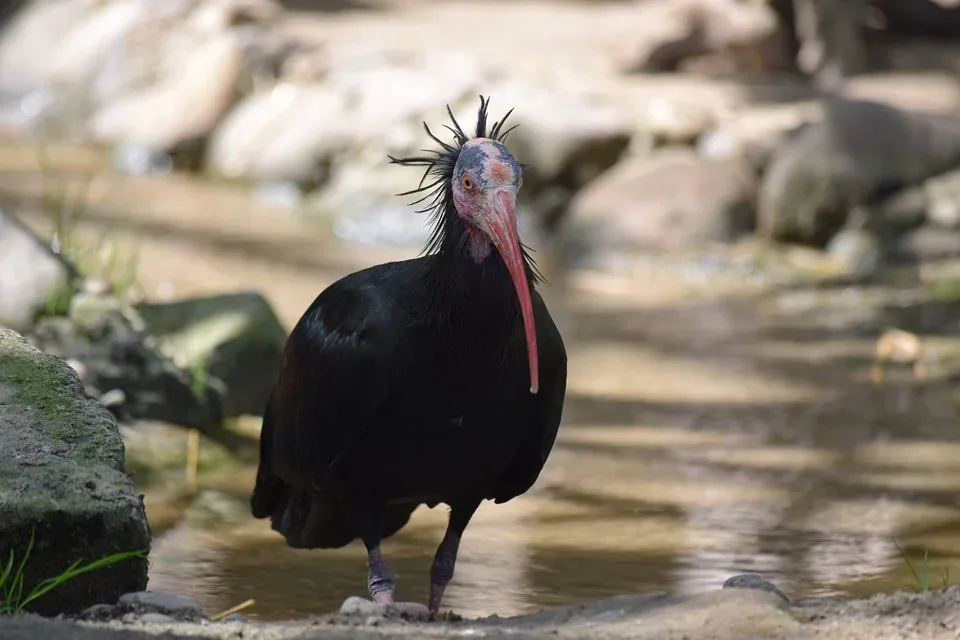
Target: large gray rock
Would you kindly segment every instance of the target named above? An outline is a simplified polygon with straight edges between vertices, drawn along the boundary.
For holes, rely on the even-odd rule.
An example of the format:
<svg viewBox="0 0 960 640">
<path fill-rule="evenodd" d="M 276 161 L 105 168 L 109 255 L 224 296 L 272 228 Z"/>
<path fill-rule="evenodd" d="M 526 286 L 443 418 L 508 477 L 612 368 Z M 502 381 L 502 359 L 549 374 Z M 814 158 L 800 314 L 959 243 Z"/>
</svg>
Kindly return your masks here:
<svg viewBox="0 0 960 640">
<path fill-rule="evenodd" d="M 244 63 L 238 40 L 230 35 L 219 35 L 191 49 L 184 57 L 187 63 L 180 69 L 170 71 L 155 84 L 145 89 L 127 94 L 106 105 L 94 114 L 90 123 L 90 131 L 93 138 L 103 142 L 121 142 L 137 144 L 156 151 L 170 150 L 180 143 L 203 139 L 208 135 L 233 103 Z"/>
<path fill-rule="evenodd" d="M 674 246 L 729 241 L 753 228 L 754 214 L 751 204 L 756 176 L 745 161 L 707 159 L 688 149 L 675 148 L 657 152 L 650 156 L 637 156 L 621 162 L 578 193 L 571 204 L 569 218 L 564 225 L 564 245 L 576 253 L 607 254 L 617 249 L 629 250 L 647 246 Z"/>
<path fill-rule="evenodd" d="M 54 253 L 24 225 L 0 208 L 0 325 L 20 330 L 27 328 L 41 312 L 68 300 L 74 270 L 62 257 Z"/>
<path fill-rule="evenodd" d="M 776 13 L 764 2 L 746 2 L 738 0 L 647 0 L 633 9 L 639 16 L 637 32 L 632 39 L 617 45 L 623 65 L 633 71 L 655 72 L 678 71 L 687 59 L 719 53 L 740 68 L 759 70 L 777 54 L 778 27 Z"/>
<path fill-rule="evenodd" d="M 266 92 L 253 95 L 239 103 L 216 128 L 210 140 L 207 152 L 207 166 L 212 173 L 226 177 L 265 180 L 286 180 L 314 185 L 326 181 L 325 166 L 331 162 L 335 154 L 348 146 L 349 137 L 342 127 L 346 106 L 344 98 L 327 86 L 316 84 L 302 85 L 285 82 Z"/>
<path fill-rule="evenodd" d="M 37 351 L 15 332 L 0 328 L 0 551 L 5 559 L 11 549 L 20 557 L 32 534 L 35 540 L 32 555 L 26 565 L 25 582 L 28 586 L 60 574 L 76 560 L 93 561 L 117 552 L 149 550 L 151 538 L 142 500 L 124 471 L 124 447 L 116 424 L 105 408 L 85 395 L 77 374 L 63 361 Z M 34 602 L 29 608 L 42 614 L 74 613 L 99 602 L 114 602 L 124 593 L 143 590 L 147 582 L 147 559 L 134 558 L 71 580 Z"/>
<path fill-rule="evenodd" d="M 960 120 L 943 116 L 902 111 L 882 104 L 864 101 L 831 100 L 826 104 L 824 121 L 809 125 L 776 152 L 764 176 L 758 199 L 759 228 L 763 235 L 773 240 L 790 241 L 823 246 L 843 226 L 850 211 L 861 205 L 872 205 L 899 189 L 920 184 L 929 177 L 946 171 L 960 164 Z"/>
</svg>

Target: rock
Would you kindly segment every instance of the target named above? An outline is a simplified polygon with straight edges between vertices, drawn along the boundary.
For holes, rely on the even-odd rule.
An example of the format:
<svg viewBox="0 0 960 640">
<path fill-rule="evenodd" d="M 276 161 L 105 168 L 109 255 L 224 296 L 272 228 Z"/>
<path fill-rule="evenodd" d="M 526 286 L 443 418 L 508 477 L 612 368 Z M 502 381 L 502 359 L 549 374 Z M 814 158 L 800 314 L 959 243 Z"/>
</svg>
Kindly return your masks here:
<svg viewBox="0 0 960 640">
<path fill-rule="evenodd" d="M 753 573 L 736 575 L 730 578 L 725 581 L 722 587 L 724 589 L 751 589 L 769 592 L 774 594 L 779 597 L 786 603 L 790 602 L 789 598 L 777 587 L 772 583 L 764 579 L 761 575 Z"/>
<path fill-rule="evenodd" d="M 841 95 L 848 100 L 858 100 L 882 103 L 897 109 L 933 114 L 950 115 L 960 112 L 960 87 L 956 83 L 954 74 L 927 71 L 910 73 L 874 73 L 850 78 L 845 81 Z"/>
<path fill-rule="evenodd" d="M 152 150 L 170 150 L 182 142 L 200 140 L 210 133 L 233 102 L 243 63 L 242 56 L 237 41 L 228 34 L 204 43 L 187 56 L 188 64 L 164 77 L 155 85 L 141 91 L 127 95 L 107 105 L 93 115 L 90 125 L 91 136 L 98 141 L 134 143 Z"/>
<path fill-rule="evenodd" d="M 646 29 L 640 29 L 635 39 L 623 46 L 619 56 L 624 67 L 630 71 L 651 72 L 677 71 L 688 58 L 720 53 L 724 54 L 741 69 L 762 70 L 767 68 L 778 41 L 777 16 L 764 2 L 740 2 L 734 0 L 648 0 L 634 9 L 638 14 L 638 24 L 649 25 Z"/>
<path fill-rule="evenodd" d="M 88 0 L 65 0 L 58 2 L 30 2 L 23 7 L 18 15 L 7 24 L 0 36 L 0 85 L 7 89 L 17 88 L 21 91 L 26 91 L 50 80 L 51 70 L 51 52 L 59 51 L 68 34 L 83 18 L 92 2 Z"/>
<path fill-rule="evenodd" d="M 924 191 L 924 185 L 908 187 L 898 191 L 874 205 L 867 207 L 874 212 L 870 215 L 877 217 L 888 231 L 897 234 L 917 227 L 923 224 L 927 218 L 928 199 Z"/>
<path fill-rule="evenodd" d="M 177 619 L 168 615 L 157 613 L 146 613 L 135 617 L 133 621 L 138 621 L 144 623 L 150 623 L 167 624 L 177 622 Z"/>
<path fill-rule="evenodd" d="M 824 120 L 806 127 L 776 152 L 762 181 L 758 202 L 759 226 L 762 236 L 778 241 L 797 242 L 822 246 L 842 227 L 850 210 L 862 204 L 870 204 L 902 188 L 917 184 L 960 163 L 960 121 L 942 116 L 901 111 L 885 105 L 860 101 L 830 100 L 826 106 Z"/>
<path fill-rule="evenodd" d="M 954 170 L 934 177 L 926 181 L 923 186 L 923 190 L 927 206 L 926 215 L 930 222 L 943 228 L 952 229 L 960 228 L 960 170 Z"/>
<path fill-rule="evenodd" d="M 945 229 L 926 225 L 907 233 L 898 240 L 895 249 L 896 255 L 902 259 L 920 262 L 935 260 L 960 256 L 960 229 Z"/>
<path fill-rule="evenodd" d="M 373 616 L 381 616 L 385 615 L 387 609 L 387 605 L 381 604 L 368 599 L 356 596 L 349 596 L 342 604 L 338 613 L 344 615 Z"/>
<path fill-rule="evenodd" d="M 267 92 L 251 96 L 238 104 L 217 127 L 210 140 L 207 152 L 207 169 L 224 177 L 277 181 L 290 181 L 315 185 L 326 181 L 326 168 L 335 154 L 350 144 L 350 132 L 342 127 L 346 105 L 343 97 L 322 84 L 302 85 L 282 83 Z"/>
<path fill-rule="evenodd" d="M 150 549 L 150 532 L 142 501 L 124 472 L 124 450 L 117 426 L 110 414 L 94 400 L 85 396 L 78 375 L 62 360 L 40 353 L 14 332 L 0 328 L 0 522 L 0 548 L 23 554 L 32 534 L 35 547 L 26 568 L 25 582 L 30 585 L 58 575 L 77 560 L 92 561 L 120 552 Z M 70 580 L 31 604 L 28 609 L 47 615 L 78 612 L 97 603 L 116 601 L 122 594 L 146 588 L 147 558 L 133 558 Z"/>
<path fill-rule="evenodd" d="M 821 119 L 822 112 L 819 105 L 811 101 L 778 105 L 750 106 L 737 110 L 721 122 L 706 130 L 697 142 L 697 150 L 703 156 L 716 159 L 746 157 L 760 175 L 764 171 L 777 148 L 786 143 L 803 126 Z"/>
<path fill-rule="evenodd" d="M 182 620 L 198 620 L 203 617 L 202 611 L 198 604 L 191 600 L 172 594 L 154 591 L 140 591 L 124 594 L 118 601 L 119 607 L 126 613 L 133 613 L 139 615 L 140 619 L 146 621 L 145 616 L 151 614 L 155 615 L 159 614 L 171 619 Z"/>
<path fill-rule="evenodd" d="M 812 77 L 816 88 L 827 91 L 835 91 L 840 89 L 845 78 L 865 71 L 867 67 L 867 51 L 862 33 L 866 5 L 865 0 L 794 0 L 794 29 L 799 47 L 796 59 L 799 69 Z"/>
<path fill-rule="evenodd" d="M 76 271 L 62 257 L 56 254 L 24 225 L 0 208 L 0 325 L 20 330 L 26 330 L 39 314 L 45 311 L 61 311 L 70 298 Z"/>
<path fill-rule="evenodd" d="M 491 116 L 497 121 L 511 108 L 516 108 L 507 122 L 518 127 L 509 135 L 508 145 L 518 160 L 528 164 L 524 177 L 524 190 L 533 195 L 541 185 L 561 185 L 576 190 L 618 162 L 631 138 L 630 118 L 611 101 L 591 94 L 511 81 L 491 89 Z M 471 133 L 476 119 L 477 101 L 473 100 L 456 111 L 457 120 Z"/>
<path fill-rule="evenodd" d="M 225 393 L 222 400 L 223 414 L 228 417 L 246 414 L 260 415 L 268 399 L 286 340 L 286 332 L 269 303 L 257 292 L 243 292 L 157 304 L 147 303 L 137 306 L 137 311 L 143 319 L 148 334 L 156 338 L 159 350 L 180 367 L 222 381 Z"/>
<path fill-rule="evenodd" d="M 387 619 L 402 619 L 412 621 L 425 621 L 431 618 L 429 611 L 426 606 L 420 603 L 408 602 L 400 602 L 389 604 L 380 604 L 367 599 L 355 596 L 350 596 L 342 604 L 338 614 L 347 617 L 360 617 L 370 619 L 382 618 Z"/>
<path fill-rule="evenodd" d="M 851 275 L 866 277 L 876 274 L 883 262 L 883 248 L 880 240 L 875 233 L 863 228 L 844 228 L 831 239 L 826 248 L 827 254 L 832 257 L 837 258 L 845 271 Z"/>
<path fill-rule="evenodd" d="M 120 421 L 153 420 L 195 428 L 235 452 L 246 440 L 222 428 L 224 391 L 222 382 L 211 376 L 201 378 L 177 366 L 154 347 L 149 337 L 143 333 L 143 322 L 135 310 L 104 302 L 96 313 L 80 314 L 77 324 L 64 317 L 42 318 L 31 331 L 31 340 L 43 350 L 72 362 L 81 373 L 87 395 L 100 399 Z M 83 302 L 73 306 L 75 311 L 91 304 Z"/>
<path fill-rule="evenodd" d="M 571 204 L 569 221 L 565 224 L 564 239 L 568 245 L 589 244 L 589 252 L 606 253 L 612 249 L 658 245 L 685 245 L 716 241 L 728 241 L 752 229 L 753 217 L 751 203 L 754 175 L 745 162 L 706 159 L 685 148 L 658 151 L 652 156 L 630 158 L 608 171 L 577 194 Z"/>
</svg>

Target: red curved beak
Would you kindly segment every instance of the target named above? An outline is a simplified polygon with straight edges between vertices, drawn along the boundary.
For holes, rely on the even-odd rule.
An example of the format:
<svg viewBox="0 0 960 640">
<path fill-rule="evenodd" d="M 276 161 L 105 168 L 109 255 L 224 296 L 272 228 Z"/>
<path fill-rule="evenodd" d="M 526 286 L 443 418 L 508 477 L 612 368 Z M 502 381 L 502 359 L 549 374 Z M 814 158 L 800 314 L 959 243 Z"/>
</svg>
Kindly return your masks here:
<svg viewBox="0 0 960 640">
<path fill-rule="evenodd" d="M 528 354 L 530 381 L 530 393 L 537 394 L 539 385 L 537 337 L 528 280 L 522 257 L 517 227 L 516 206 L 516 191 L 509 188 L 496 190 L 490 195 L 487 206 L 477 220 L 478 227 L 492 242 L 506 264 L 518 296 L 525 333 Z"/>
</svg>

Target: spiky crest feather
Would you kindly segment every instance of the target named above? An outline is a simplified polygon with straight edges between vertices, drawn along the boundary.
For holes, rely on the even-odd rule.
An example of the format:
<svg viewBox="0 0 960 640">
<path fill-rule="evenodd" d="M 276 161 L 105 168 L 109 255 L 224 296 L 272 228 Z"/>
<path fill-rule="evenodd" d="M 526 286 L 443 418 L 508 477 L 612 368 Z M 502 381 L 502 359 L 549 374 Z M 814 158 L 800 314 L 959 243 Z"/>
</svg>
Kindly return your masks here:
<svg viewBox="0 0 960 640">
<path fill-rule="evenodd" d="M 489 99 L 481 95 L 475 134 L 472 138 L 466 134 L 456 119 L 448 104 L 447 111 L 453 126 L 442 125 L 453 134 L 453 144 L 448 144 L 436 136 L 425 121 L 422 125 L 428 136 L 439 145 L 441 149 L 425 149 L 420 151 L 429 155 L 400 158 L 388 156 L 391 163 L 406 166 L 422 166 L 426 168 L 417 188 L 397 195 L 402 196 L 424 194 L 411 205 L 427 203 L 416 212 L 430 215 L 431 232 L 423 254 L 441 254 L 450 243 L 462 244 L 462 238 L 451 236 L 459 230 L 461 225 L 453 200 L 452 182 L 454 170 L 463 145 L 473 138 L 488 138 L 504 144 L 508 136 L 518 125 L 504 129 L 505 123 L 514 110 L 510 110 L 487 130 Z M 543 279 L 530 255 L 529 248 L 522 243 L 520 247 L 533 284 L 540 283 Z"/>
</svg>

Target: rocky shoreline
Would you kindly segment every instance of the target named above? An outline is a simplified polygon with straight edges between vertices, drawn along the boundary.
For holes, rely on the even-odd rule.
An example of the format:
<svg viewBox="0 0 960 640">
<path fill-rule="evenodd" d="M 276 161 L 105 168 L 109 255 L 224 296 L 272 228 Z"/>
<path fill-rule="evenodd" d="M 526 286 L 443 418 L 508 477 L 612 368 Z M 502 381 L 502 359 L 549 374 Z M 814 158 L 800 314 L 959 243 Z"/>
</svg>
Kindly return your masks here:
<svg viewBox="0 0 960 640">
<path fill-rule="evenodd" d="M 671 596 L 664 593 L 618 596 L 585 604 L 552 608 L 528 615 L 463 620 L 451 615 L 430 622 L 406 620 L 387 608 L 354 597 L 347 600 L 339 613 L 286 622 L 252 622 L 234 614 L 216 622 L 202 619 L 198 609 L 188 601 L 164 594 L 129 594 L 116 608 L 94 608 L 87 617 L 117 614 L 118 620 L 85 621 L 51 620 L 32 615 L 0 618 L 0 640 L 23 640 L 39 638 L 50 640 L 185 640 L 189 638 L 228 640 L 314 640 L 446 637 L 497 638 L 575 638 L 659 640 L 694 638 L 705 640 L 729 640 L 749 638 L 776 640 L 827 638 L 838 640 L 882 640 L 891 639 L 955 640 L 960 632 L 960 588 L 916 593 L 903 592 L 856 600 L 814 599 L 791 602 L 774 585 L 751 573 L 729 579 L 722 589 L 689 596 Z"/>
</svg>

